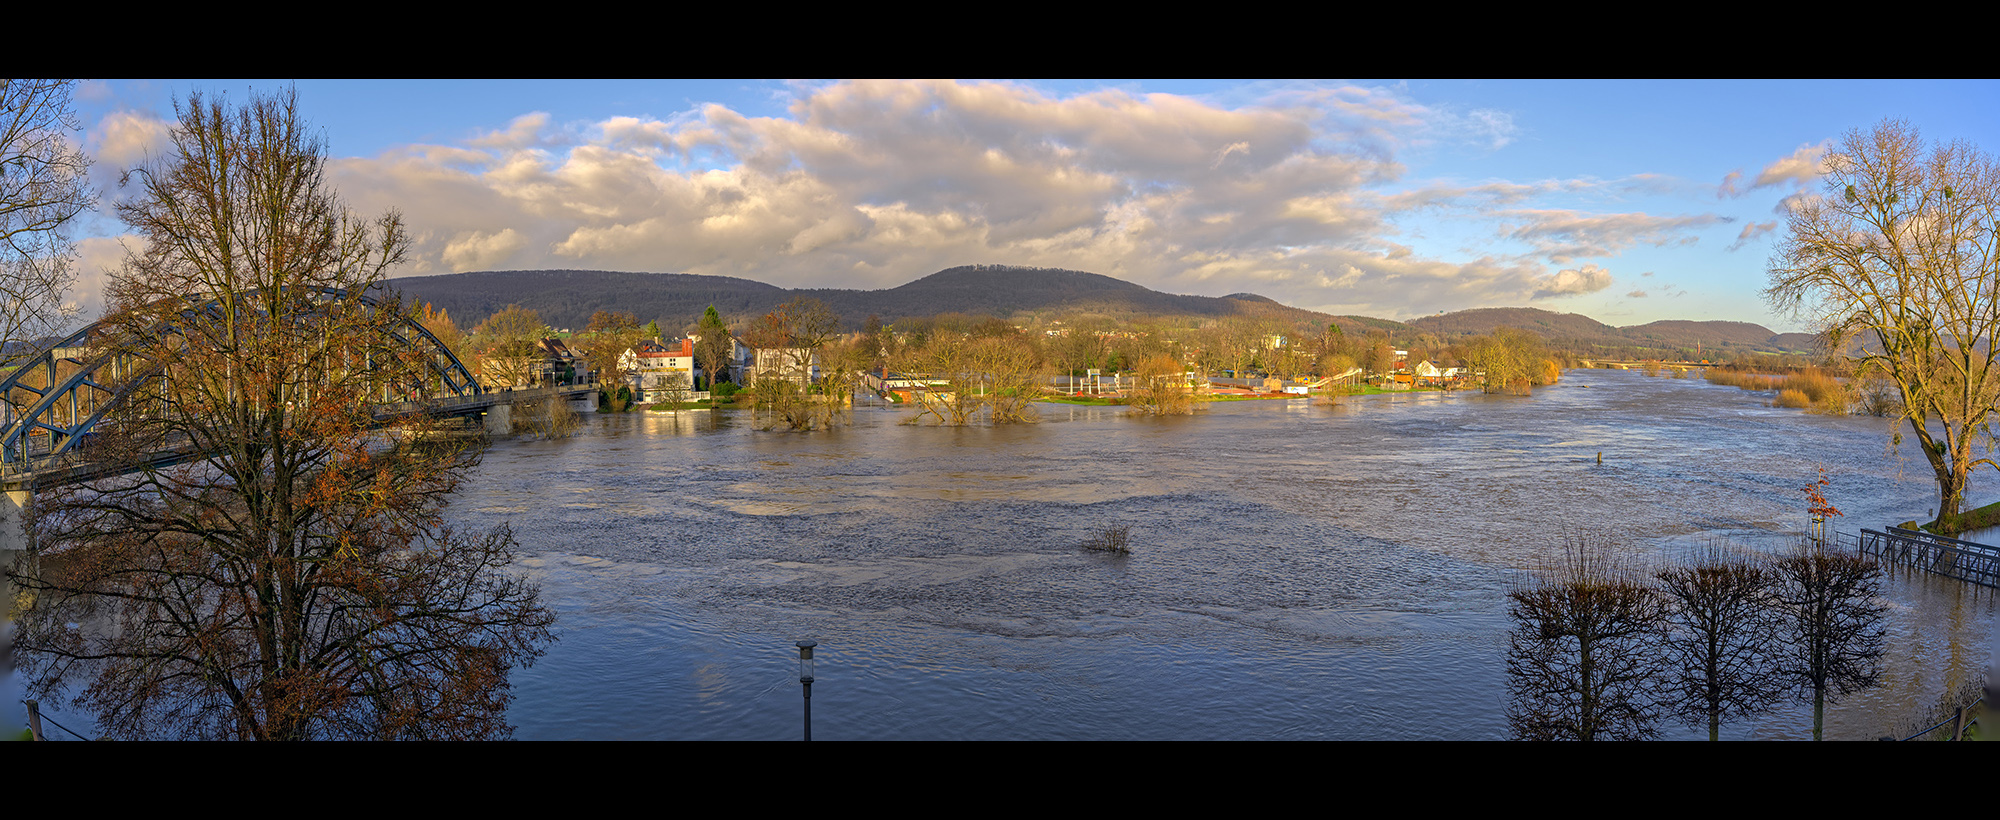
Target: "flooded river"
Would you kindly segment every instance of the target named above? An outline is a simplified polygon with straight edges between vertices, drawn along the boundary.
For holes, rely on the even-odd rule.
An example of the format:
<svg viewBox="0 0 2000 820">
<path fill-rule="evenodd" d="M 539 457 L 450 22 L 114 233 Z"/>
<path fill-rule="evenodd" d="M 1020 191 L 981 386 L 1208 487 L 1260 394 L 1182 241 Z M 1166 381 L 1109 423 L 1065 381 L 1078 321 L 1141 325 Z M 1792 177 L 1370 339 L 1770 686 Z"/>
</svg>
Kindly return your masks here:
<svg viewBox="0 0 2000 820">
<path fill-rule="evenodd" d="M 1638 561 L 1661 562 L 1709 539 L 1780 551 L 1805 524 L 1801 486 L 1825 464 L 1846 531 L 1922 516 L 1935 502 L 1928 470 L 1908 447 L 1898 456 L 1880 419 L 1827 417 L 1764 407 L 1769 395 L 1629 372 L 1575 371 L 1529 398 L 1447 394 L 1366 397 L 1335 408 L 1294 401 L 1217 402 L 1194 418 L 1144 419 L 1116 409 L 1044 405 L 1039 425 L 955 429 L 898 425 L 905 411 L 862 407 L 851 428 L 811 434 L 757 432 L 732 413 L 594 415 L 573 439 L 497 443 L 455 510 L 465 525 L 511 522 L 560 619 L 561 639 L 538 666 L 516 673 L 512 718 L 522 739 L 795 739 L 801 718 L 794 640 L 818 640 L 813 729 L 817 739 L 1503 739 L 1506 589 L 1573 530 L 1615 533 Z M 1828 737 L 1862 739 L 1898 731 L 1988 662 L 1995 596 L 1898 572 L 1886 584 L 1893 607 L 1886 685 L 1830 708 Z M 1724 730 L 1736 738 L 1809 738 L 1810 709 L 1794 706 Z M 1135 554 L 1116 558 L 1077 547 L 1098 527 L 1129 525 Z M 1989 474 L 1973 487 L 1979 504 L 1996 490 Z"/>
</svg>

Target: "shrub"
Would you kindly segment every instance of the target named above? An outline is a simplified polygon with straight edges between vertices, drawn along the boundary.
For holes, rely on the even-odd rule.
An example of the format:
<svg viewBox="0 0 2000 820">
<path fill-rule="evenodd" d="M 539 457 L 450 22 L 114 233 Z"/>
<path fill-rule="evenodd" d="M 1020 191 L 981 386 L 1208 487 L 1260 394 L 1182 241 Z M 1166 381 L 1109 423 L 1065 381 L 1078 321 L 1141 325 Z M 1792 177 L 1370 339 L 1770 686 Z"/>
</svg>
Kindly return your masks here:
<svg viewBox="0 0 2000 820">
<path fill-rule="evenodd" d="M 1801 390 L 1795 389 L 1784 389 L 1774 401 L 1773 406 L 1791 408 L 1804 408 L 1810 406 L 1812 402 L 1809 396 Z"/>
<path fill-rule="evenodd" d="M 1119 555 L 1131 555 L 1129 536 L 1130 526 L 1121 524 L 1102 526 L 1089 538 L 1083 542 L 1082 547 L 1087 550 L 1113 553 Z"/>
</svg>

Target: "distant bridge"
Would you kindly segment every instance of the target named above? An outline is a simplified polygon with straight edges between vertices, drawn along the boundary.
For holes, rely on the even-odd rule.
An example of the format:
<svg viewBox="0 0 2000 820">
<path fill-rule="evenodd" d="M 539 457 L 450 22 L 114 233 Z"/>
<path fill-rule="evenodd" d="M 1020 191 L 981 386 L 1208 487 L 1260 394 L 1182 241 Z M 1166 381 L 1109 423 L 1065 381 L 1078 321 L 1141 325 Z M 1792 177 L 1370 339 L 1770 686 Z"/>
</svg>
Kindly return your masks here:
<svg viewBox="0 0 2000 820">
<path fill-rule="evenodd" d="M 1655 360 L 1647 361 L 1640 360 L 1636 361 L 1612 360 L 1585 359 L 1579 361 L 1580 366 L 1587 368 L 1632 370 L 1641 370 L 1651 367 L 1661 369 L 1685 370 L 1706 368 L 1715 366 L 1709 363 Z"/>
</svg>

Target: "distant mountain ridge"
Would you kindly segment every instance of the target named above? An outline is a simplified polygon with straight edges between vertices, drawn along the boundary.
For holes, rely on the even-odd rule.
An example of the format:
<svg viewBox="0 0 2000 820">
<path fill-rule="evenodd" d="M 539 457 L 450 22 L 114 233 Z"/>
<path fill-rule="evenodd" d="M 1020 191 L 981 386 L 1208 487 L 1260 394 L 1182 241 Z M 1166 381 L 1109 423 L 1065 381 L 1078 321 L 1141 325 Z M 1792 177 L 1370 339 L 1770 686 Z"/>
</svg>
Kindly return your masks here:
<svg viewBox="0 0 2000 820">
<path fill-rule="evenodd" d="M 746 279 L 703 275 L 561 270 L 479 272 L 392 279 L 386 287 L 449 312 L 458 323 L 467 327 L 514 303 L 535 310 L 553 327 L 582 328 L 597 309 L 629 310 L 644 321 L 658 320 L 663 327 L 678 328 L 694 322 L 711 303 L 726 317 L 761 316 L 794 297 L 809 296 L 825 301 L 851 327 L 859 327 L 869 314 L 888 320 L 956 312 L 1010 317 L 1019 312 L 1093 310 L 1111 313 L 1185 315 L 1218 317 L 1248 313 L 1288 319 L 1328 321 L 1327 315 L 1286 306 L 1250 293 L 1221 298 L 1162 293 L 1109 276 L 1072 270 L 1002 266 L 958 266 L 886 290 L 788 289 Z"/>
<path fill-rule="evenodd" d="M 1614 327 L 1579 314 L 1558 313 L 1535 308 L 1479 308 L 1410 320 L 1408 326 L 1445 337 L 1489 333 L 1500 327 L 1514 327 L 1535 332 L 1552 342 L 1576 349 L 1591 347 L 1619 347 L 1709 350 L 1744 348 L 1766 352 L 1809 353 L 1816 351 L 1820 339 L 1812 334 L 1792 333 L 1780 334 L 1755 323 L 1714 320 L 1662 320 L 1634 326 Z"/>
<path fill-rule="evenodd" d="M 877 290 L 837 289 L 788 289 L 744 278 L 687 274 L 567 270 L 489 271 L 392 279 L 386 287 L 449 312 L 465 330 L 513 303 L 536 310 L 552 327 L 582 329 L 597 310 L 625 310 L 674 332 L 694 322 L 709 305 L 735 320 L 762 315 L 795 297 L 808 296 L 824 300 L 852 329 L 872 314 L 886 321 L 952 312 L 1010 317 L 1020 313 L 1098 312 L 1113 315 L 1170 315 L 1217 318 L 1242 315 L 1299 323 L 1338 323 L 1348 335 L 1380 328 L 1398 337 L 1411 332 L 1433 334 L 1448 339 L 1511 327 L 1532 331 L 1554 342 L 1576 348 L 1754 349 L 1769 352 L 1810 352 L 1818 340 L 1810 334 L 1778 334 L 1763 326 L 1745 322 L 1665 320 L 1620 329 L 1584 316 L 1530 308 L 1478 308 L 1399 322 L 1363 316 L 1338 316 L 1287 306 L 1252 292 L 1215 297 L 1169 294 L 1105 275 L 1073 270 L 992 265 L 969 265 L 945 269 L 893 288 Z"/>
</svg>

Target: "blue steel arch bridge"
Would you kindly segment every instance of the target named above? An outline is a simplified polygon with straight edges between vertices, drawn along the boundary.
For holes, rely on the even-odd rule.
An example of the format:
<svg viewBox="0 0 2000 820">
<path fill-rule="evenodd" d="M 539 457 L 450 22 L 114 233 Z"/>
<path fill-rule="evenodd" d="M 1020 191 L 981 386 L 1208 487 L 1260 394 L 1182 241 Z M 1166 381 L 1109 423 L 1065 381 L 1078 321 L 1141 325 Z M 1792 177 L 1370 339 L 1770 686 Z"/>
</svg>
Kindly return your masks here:
<svg viewBox="0 0 2000 820">
<path fill-rule="evenodd" d="M 113 423 L 110 412 L 152 380 L 167 378 L 164 363 L 148 361 L 123 349 L 129 346 L 110 342 L 111 329 L 102 321 L 44 345 L 0 380 L 0 476 L 11 489 L 50 480 L 78 480 L 102 473 L 80 459 L 80 447 L 101 424 Z M 386 323 L 390 343 L 418 354 L 424 365 L 419 374 L 396 383 L 385 380 L 370 414 L 379 425 L 416 415 L 478 415 L 497 407 L 595 391 L 594 384 L 524 390 L 493 390 L 482 386 L 469 369 L 437 338 L 409 316 L 400 314 L 398 321 Z M 324 308 L 348 301 L 370 311 L 389 309 L 384 301 L 368 294 L 333 288 L 311 288 L 303 303 Z M 222 321 L 222 300 L 213 298 L 186 309 L 153 329 L 154 335 L 170 334 L 176 322 Z M 197 452 L 162 452 L 153 459 L 156 464 L 201 457 Z M 312 314 L 305 311 L 292 317 L 301 320 Z"/>
</svg>

